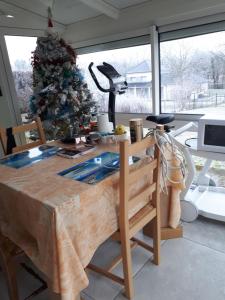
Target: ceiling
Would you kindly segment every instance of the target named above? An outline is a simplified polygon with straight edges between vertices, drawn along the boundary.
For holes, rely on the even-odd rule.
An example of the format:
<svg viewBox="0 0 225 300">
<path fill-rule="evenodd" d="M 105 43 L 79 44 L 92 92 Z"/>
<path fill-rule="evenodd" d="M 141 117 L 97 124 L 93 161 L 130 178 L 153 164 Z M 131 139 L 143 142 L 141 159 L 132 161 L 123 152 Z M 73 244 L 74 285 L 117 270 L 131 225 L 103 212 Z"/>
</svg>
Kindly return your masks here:
<svg viewBox="0 0 225 300">
<path fill-rule="evenodd" d="M 65 35 L 70 41 L 82 41 L 90 40 L 101 37 L 106 37 L 113 35 L 142 30 L 148 30 L 149 26 L 153 24 L 159 26 L 171 24 L 178 22 L 219 14 L 218 18 L 224 20 L 225 6 L 225 0 L 130 0 L 0 0 L 0 30 L 14 34 L 41 34 L 47 29 L 47 9 L 49 5 L 52 9 L 53 15 L 53 23 L 56 30 Z M 14 18 L 7 18 L 6 14 L 14 16 Z"/>
<path fill-rule="evenodd" d="M 0 9 L 7 13 L 15 16 L 22 13 L 28 14 L 45 18 L 47 17 L 47 8 L 48 6 L 52 7 L 53 19 L 55 22 L 66 26 L 82 20 L 96 17 L 103 14 L 113 19 L 117 19 L 122 10 L 128 7 L 130 7 L 146 2 L 151 2 L 151 0 L 0 0 Z"/>
</svg>

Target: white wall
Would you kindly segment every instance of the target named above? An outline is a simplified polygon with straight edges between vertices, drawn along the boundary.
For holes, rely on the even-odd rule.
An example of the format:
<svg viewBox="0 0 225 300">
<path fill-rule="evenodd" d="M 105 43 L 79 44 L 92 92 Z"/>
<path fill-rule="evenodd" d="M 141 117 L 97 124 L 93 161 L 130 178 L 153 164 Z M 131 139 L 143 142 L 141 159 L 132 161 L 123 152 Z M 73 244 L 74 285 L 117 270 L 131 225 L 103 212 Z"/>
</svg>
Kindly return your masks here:
<svg viewBox="0 0 225 300">
<path fill-rule="evenodd" d="M 11 97 L 9 86 L 6 75 L 4 62 L 3 55 L 1 48 L 0 49 L 0 71 L 1 69 L 0 76 L 0 86 L 2 94 L 2 96 L 0 96 L 0 127 L 9 127 L 15 125 L 16 125 L 16 119 L 15 117 L 14 108 L 11 101 L 7 101 L 12 98 Z M 0 144 L 0 158 L 3 153 L 2 149 Z"/>
<path fill-rule="evenodd" d="M 207 16 L 215 14 L 221 14 L 219 18 L 224 19 L 222 12 L 225 12 L 225 0 L 153 0 L 155 1 L 145 3 L 129 8 L 123 9 L 118 20 L 114 20 L 102 15 L 95 18 L 82 21 L 69 25 L 64 33 L 64 37 L 76 47 L 80 47 L 121 38 L 129 37 L 140 34 L 145 34 L 149 32 L 149 26 L 154 24 L 158 26 L 167 25 L 173 23 Z"/>
<path fill-rule="evenodd" d="M 9 88 L 9 83 L 7 79 L 4 57 L 2 50 L 2 48 L 0 48 L 0 71 L 1 69 L 0 76 L 0 87 L 2 92 L 2 96 L 0 96 L 0 127 L 8 127 L 16 124 L 14 109 L 13 105 L 12 105 L 11 101 L 7 101 L 11 98 L 11 92 Z"/>
</svg>

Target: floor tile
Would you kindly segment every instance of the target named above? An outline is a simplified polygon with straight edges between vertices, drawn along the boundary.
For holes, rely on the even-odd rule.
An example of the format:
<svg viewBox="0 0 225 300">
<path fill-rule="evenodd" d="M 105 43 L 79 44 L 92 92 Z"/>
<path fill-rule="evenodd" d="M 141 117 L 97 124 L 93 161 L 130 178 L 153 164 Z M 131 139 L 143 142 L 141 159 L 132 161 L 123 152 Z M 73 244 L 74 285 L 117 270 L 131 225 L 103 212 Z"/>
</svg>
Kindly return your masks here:
<svg viewBox="0 0 225 300">
<path fill-rule="evenodd" d="M 162 260 L 160 268 L 151 263 L 151 254 L 140 247 L 135 248 L 132 252 L 133 260 L 133 269 L 135 276 L 135 286 L 136 296 L 134 300 L 147 300 L 151 294 L 151 300 L 198 300 L 225 300 L 225 266 L 225 226 L 223 223 L 211 221 L 203 218 L 200 218 L 192 223 L 184 223 L 184 239 L 179 239 L 167 241 L 163 244 L 162 251 Z M 88 288 L 84 290 L 82 294 L 85 300 L 126 300 L 122 293 L 124 289 L 118 284 L 97 274 L 90 272 L 89 277 L 90 283 Z M 98 250 L 93 259 L 94 263 L 103 267 L 107 266 L 113 258 L 120 254 L 120 244 L 114 241 L 107 241 Z M 18 283 L 21 300 L 39 287 L 41 283 L 28 274 L 22 268 L 18 272 Z M 0 300 L 8 300 L 8 294 L 2 272 L 0 272 Z M 49 300 L 48 289 L 37 296 L 34 300 Z M 120 264 L 114 271 L 115 274 L 122 275 L 122 265 Z M 137 237 L 146 241 L 151 244 L 151 239 L 147 238 L 140 233 Z"/>
<path fill-rule="evenodd" d="M 83 292 L 81 294 L 82 299 L 85 300 L 96 300 Z"/>
<path fill-rule="evenodd" d="M 216 300 L 225 300 L 225 273 L 224 269 L 225 263 L 225 255 L 219 252 L 185 239 L 176 239 L 167 241 L 162 248 L 162 257 L 160 266 L 156 266 L 150 263 L 150 261 L 146 263 L 142 270 L 138 273 L 134 281 L 135 289 L 135 296 L 134 300 L 145 300 L 149 299 L 154 300 Z M 120 293 L 114 300 L 125 300 L 126 298 Z"/>
<path fill-rule="evenodd" d="M 89 272 L 89 285 L 84 291 L 84 292 L 97 300 L 106 299 L 106 294 L 108 299 L 113 299 L 123 288 L 122 286 L 100 275 L 93 272 Z M 120 243 L 110 240 L 109 240 L 100 247 L 91 262 L 101 267 L 105 267 L 109 265 L 112 260 L 120 254 Z M 152 256 L 152 254 L 140 247 L 137 247 L 132 250 L 133 275 L 135 275 L 144 265 Z M 122 277 L 123 273 L 122 262 L 112 272 L 117 275 Z M 137 237 L 143 240 L 143 236 L 140 232 Z M 151 239 L 145 237 L 145 240 L 151 244 Z"/>
<path fill-rule="evenodd" d="M 113 300 L 117 294 L 121 291 L 122 287 L 122 286 L 100 275 L 93 272 L 90 272 L 88 278 L 89 276 L 89 285 L 84 291 L 85 294 L 96 300 L 103 300 L 101 299 Z"/>
<path fill-rule="evenodd" d="M 209 247 L 216 250 L 220 251 L 225 252 L 225 224 L 224 222 L 214 221 L 206 218 L 200 217 L 197 220 L 191 223 L 183 223 L 184 229 L 184 237 L 191 240 Z"/>
</svg>

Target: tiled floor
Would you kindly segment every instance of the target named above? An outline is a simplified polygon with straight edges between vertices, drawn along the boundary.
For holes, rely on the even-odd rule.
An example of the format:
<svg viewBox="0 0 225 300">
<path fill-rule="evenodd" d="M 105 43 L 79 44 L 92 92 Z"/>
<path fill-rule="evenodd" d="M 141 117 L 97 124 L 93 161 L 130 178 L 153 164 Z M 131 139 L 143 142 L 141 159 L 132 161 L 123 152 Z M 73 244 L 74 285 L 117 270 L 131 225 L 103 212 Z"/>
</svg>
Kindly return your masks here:
<svg viewBox="0 0 225 300">
<path fill-rule="evenodd" d="M 184 239 L 170 240 L 162 243 L 161 265 L 158 267 L 151 263 L 151 258 L 148 252 L 139 247 L 133 250 L 133 264 L 135 292 L 135 300 L 225 300 L 225 223 L 215 222 L 202 218 L 200 218 L 193 223 L 184 223 Z M 89 275 L 90 283 L 88 287 L 84 290 L 83 295 L 85 300 L 125 300 L 121 286 L 90 271 Z M 99 265 L 104 266 L 114 257 L 119 253 L 119 245 L 115 242 L 109 241 L 100 247 L 92 261 Z M 19 281 L 21 300 L 32 291 L 41 285 L 22 270 L 19 271 Z M 7 293 L 2 275 L 0 272 L 0 300 L 8 300 Z M 33 299 L 40 300 L 48 300 L 48 293 L 46 291 Z M 122 268 L 120 264 L 115 270 L 116 274 L 122 274 Z"/>
</svg>

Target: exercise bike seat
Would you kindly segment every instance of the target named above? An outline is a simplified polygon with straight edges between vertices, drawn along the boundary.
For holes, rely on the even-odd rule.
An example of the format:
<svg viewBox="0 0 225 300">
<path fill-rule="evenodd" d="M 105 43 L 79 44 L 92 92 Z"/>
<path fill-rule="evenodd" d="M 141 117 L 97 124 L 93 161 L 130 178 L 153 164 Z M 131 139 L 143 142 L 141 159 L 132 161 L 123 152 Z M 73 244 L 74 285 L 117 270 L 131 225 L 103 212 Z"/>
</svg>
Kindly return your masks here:
<svg viewBox="0 0 225 300">
<path fill-rule="evenodd" d="M 175 118 L 173 114 L 162 114 L 158 115 L 151 115 L 146 118 L 146 120 L 153 122 L 157 124 L 161 124 L 162 125 L 167 124 L 172 122 Z"/>
</svg>

